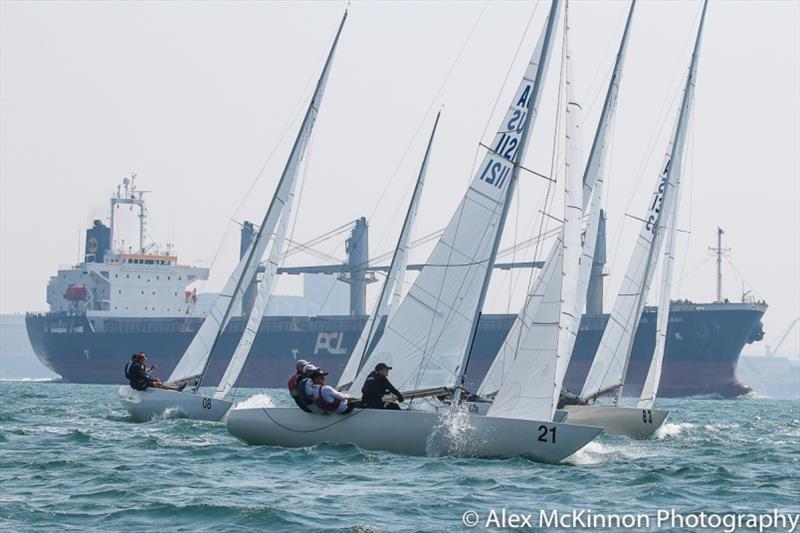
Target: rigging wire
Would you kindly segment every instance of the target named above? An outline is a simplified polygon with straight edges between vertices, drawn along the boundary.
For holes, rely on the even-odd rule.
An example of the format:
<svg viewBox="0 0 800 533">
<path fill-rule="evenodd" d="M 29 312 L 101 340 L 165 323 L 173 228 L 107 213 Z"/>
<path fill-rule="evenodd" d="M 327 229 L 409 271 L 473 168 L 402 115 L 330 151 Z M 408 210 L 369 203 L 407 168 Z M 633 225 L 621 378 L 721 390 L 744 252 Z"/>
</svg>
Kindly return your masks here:
<svg viewBox="0 0 800 533">
<path fill-rule="evenodd" d="M 372 219 L 377 211 L 395 179 L 403 162 L 404 162 L 427 120 L 427 118 L 436 104 L 444 88 L 456 66 L 458 65 L 462 55 L 484 15 L 489 4 L 489 0 L 486 0 L 466 37 L 462 43 L 456 56 L 440 84 L 435 94 L 423 115 L 403 153 L 398 161 L 377 201 L 373 210 L 369 215 L 368 220 Z M 379 239 L 379 243 L 384 242 L 388 235 L 388 228 L 386 228 Z"/>
<path fill-rule="evenodd" d="M 678 74 L 685 65 L 685 59 L 687 51 L 694 41 L 694 30 L 690 29 L 687 33 L 681 53 L 678 57 L 672 76 L 672 89 L 665 95 L 656 125 L 651 131 L 651 135 L 645 146 L 650 146 L 646 150 L 635 174 L 636 178 L 625 205 L 623 212 L 629 212 L 634 199 L 642 183 L 645 172 L 656 150 L 656 145 L 661 137 L 663 131 L 670 119 L 669 110 L 675 107 L 675 103 L 682 93 L 686 77 Z M 615 265 L 618 257 L 625 220 L 617 226 L 614 238 L 614 254 L 611 264 Z"/>
</svg>

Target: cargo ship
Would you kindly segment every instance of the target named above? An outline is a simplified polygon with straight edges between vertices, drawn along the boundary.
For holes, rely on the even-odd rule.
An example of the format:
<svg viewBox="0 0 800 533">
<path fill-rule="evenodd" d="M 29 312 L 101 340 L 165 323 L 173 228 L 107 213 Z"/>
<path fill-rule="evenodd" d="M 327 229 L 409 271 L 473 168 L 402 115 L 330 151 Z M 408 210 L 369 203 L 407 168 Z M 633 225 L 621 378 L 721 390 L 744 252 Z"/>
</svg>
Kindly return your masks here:
<svg viewBox="0 0 800 533">
<path fill-rule="evenodd" d="M 146 211 L 143 191 L 136 190 L 135 177 L 123 181 L 111 198 L 109 226 L 97 219 L 86 233 L 84 260 L 80 264 L 60 268 L 47 285 L 48 312 L 26 314 L 26 326 L 31 345 L 41 362 L 68 382 L 110 384 L 123 382 L 123 368 L 133 352 L 146 351 L 158 364 L 158 375 L 168 376 L 203 321 L 194 284 L 208 278 L 209 269 L 179 264 L 176 256 L 145 243 Z M 237 384 L 241 387 L 283 387 L 298 358 L 309 359 L 328 370 L 337 379 L 366 321 L 366 286 L 384 266 L 370 264 L 367 220 L 356 220 L 346 245 L 347 259 L 340 265 L 283 268 L 279 273 L 334 277 L 337 284 L 349 284 L 349 313 L 313 316 L 264 316 L 249 358 Z M 682 300 L 672 301 L 660 396 L 671 397 L 705 395 L 730 398 L 746 394 L 752 389 L 737 380 L 736 368 L 743 346 L 763 339 L 762 317 L 768 305 L 758 301 L 698 303 Z M 603 281 L 606 252 L 604 221 L 599 232 L 587 303 L 564 386 L 573 391 L 580 390 L 609 316 L 602 313 Z M 515 314 L 483 314 L 467 367 L 466 389 L 476 390 L 513 322 Z M 626 395 L 639 395 L 650 362 L 655 341 L 655 308 L 646 308 L 635 337 L 625 390 Z M 244 299 L 240 316 L 232 318 L 212 356 L 205 383 L 218 383 L 243 330 L 255 292 L 255 282 Z M 126 205 L 139 210 L 139 247 L 125 251 L 114 235 L 115 211 Z M 495 268 L 540 268 L 540 262 L 498 263 Z M 240 250 L 246 250 L 252 236 L 252 224 L 243 224 Z M 409 265 L 409 270 L 418 270 L 423 265 Z"/>
</svg>

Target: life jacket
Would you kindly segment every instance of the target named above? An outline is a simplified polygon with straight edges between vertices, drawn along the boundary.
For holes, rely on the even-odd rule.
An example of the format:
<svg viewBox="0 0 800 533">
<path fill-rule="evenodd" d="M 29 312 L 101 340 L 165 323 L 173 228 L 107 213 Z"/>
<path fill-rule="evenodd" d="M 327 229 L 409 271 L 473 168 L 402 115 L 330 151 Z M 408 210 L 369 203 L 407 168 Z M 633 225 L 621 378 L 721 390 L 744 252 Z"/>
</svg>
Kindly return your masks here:
<svg viewBox="0 0 800 533">
<path fill-rule="evenodd" d="M 298 382 L 302 376 L 298 373 L 295 373 L 288 382 L 288 388 L 289 392 L 292 397 L 298 397 Z"/>
<path fill-rule="evenodd" d="M 334 398 L 334 402 L 329 402 L 325 400 L 322 393 L 324 387 L 320 387 L 319 392 L 314 399 L 314 403 L 321 409 L 326 412 L 331 412 L 336 410 L 341 404 L 342 400 L 338 398 Z"/>
<path fill-rule="evenodd" d="M 307 394 L 305 385 L 307 380 L 310 380 L 310 378 L 304 378 L 297 381 L 296 391 L 297 399 L 301 405 L 310 405 L 314 403 L 314 399 Z"/>
</svg>

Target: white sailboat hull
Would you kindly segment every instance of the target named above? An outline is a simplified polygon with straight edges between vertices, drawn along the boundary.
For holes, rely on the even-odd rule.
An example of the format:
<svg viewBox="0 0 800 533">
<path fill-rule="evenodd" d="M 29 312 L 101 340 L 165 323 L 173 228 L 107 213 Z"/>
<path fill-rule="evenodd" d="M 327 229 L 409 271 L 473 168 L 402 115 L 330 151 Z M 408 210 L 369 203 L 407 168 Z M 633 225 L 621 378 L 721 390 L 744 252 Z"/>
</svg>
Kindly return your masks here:
<svg viewBox="0 0 800 533">
<path fill-rule="evenodd" d="M 187 392 L 182 392 L 151 388 L 141 391 L 135 390 L 128 386 L 121 386 L 118 391 L 122 405 L 130 412 L 133 419 L 139 421 L 145 421 L 155 417 L 162 416 L 168 409 L 175 417 L 214 421 L 220 421 L 232 406 L 232 402 L 213 398 Z"/>
<path fill-rule="evenodd" d="M 582 448 L 603 430 L 599 427 L 583 426 L 490 417 L 459 412 L 451 425 L 446 422 L 446 415 L 429 412 L 402 410 L 356 410 L 346 415 L 319 415 L 307 413 L 295 408 L 248 408 L 230 410 L 227 422 L 228 431 L 247 444 L 304 447 L 328 442 L 353 444 L 365 449 L 421 456 L 430 455 L 451 455 L 481 457 L 504 457 L 523 456 L 543 463 L 556 463 Z"/>
<path fill-rule="evenodd" d="M 590 424 L 600 426 L 609 434 L 631 437 L 637 439 L 647 439 L 663 424 L 669 414 L 667 410 L 653 409 L 643 409 L 628 407 L 590 405 L 586 406 L 570 405 L 562 409 L 567 412 L 566 424 L 572 424 L 585 425 Z"/>
</svg>

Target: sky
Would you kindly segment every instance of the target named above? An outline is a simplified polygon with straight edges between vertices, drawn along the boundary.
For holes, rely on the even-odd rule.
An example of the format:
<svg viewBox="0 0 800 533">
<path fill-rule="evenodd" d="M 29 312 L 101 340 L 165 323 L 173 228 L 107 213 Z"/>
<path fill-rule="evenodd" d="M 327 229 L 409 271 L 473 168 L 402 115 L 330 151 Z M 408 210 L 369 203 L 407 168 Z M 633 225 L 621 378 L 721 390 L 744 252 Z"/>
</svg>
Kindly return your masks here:
<svg viewBox="0 0 800 533">
<path fill-rule="evenodd" d="M 345 6 L 339 2 L 4 2 L 0 2 L 0 314 L 44 310 L 46 281 L 62 265 L 77 262 L 84 231 L 94 219 L 108 217 L 108 198 L 122 178 L 136 172 L 139 189 L 148 190 L 148 240 L 173 244 L 181 263 L 212 266 L 212 277 L 200 290 L 217 291 L 237 261 L 239 222 L 262 219 Z M 436 111 L 443 110 L 414 234 L 419 237 L 445 227 L 481 157 L 479 143 L 490 141 L 530 56 L 548 10 L 545 2 L 386 2 L 352 2 L 304 168 L 302 189 L 290 238 L 302 243 L 364 215 L 369 219 L 373 257 L 392 250 Z M 763 353 L 800 313 L 800 1 L 712 1 L 709 6 L 684 172 L 673 297 L 707 303 L 715 298 L 715 263 L 707 248 L 715 244 L 717 226 L 725 229 L 724 296 L 738 302 L 744 290 L 771 305 L 764 318 L 766 341 L 746 348 L 745 353 Z M 701 8 L 700 1 L 640 1 L 636 8 L 610 154 L 607 198 L 609 259 L 605 309 L 610 309 L 629 257 L 651 191 L 673 127 Z M 569 8 L 572 85 L 582 109 L 583 154 L 591 142 L 629 3 L 573 0 Z M 560 38 L 524 165 L 549 176 L 563 164 L 563 145 L 556 130 L 562 58 Z M 547 181 L 523 173 L 500 249 L 535 235 Z M 529 271 L 494 275 L 486 312 L 517 311 L 531 277 Z M 343 259 L 343 236 L 318 247 L 323 252 Z M 800 327 L 783 344 L 782 352 L 800 353 Z M 296 253 L 287 264 L 321 264 L 319 258 Z M 543 254 L 546 246 L 502 258 L 520 260 Z M 283 279 L 278 291 L 297 291 L 297 279 Z M 431 246 L 414 249 L 411 261 L 424 261 Z"/>
</svg>

